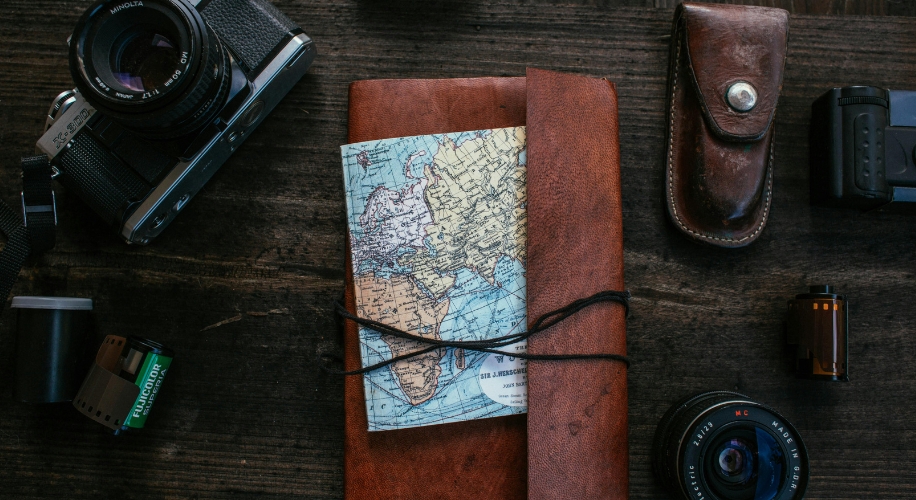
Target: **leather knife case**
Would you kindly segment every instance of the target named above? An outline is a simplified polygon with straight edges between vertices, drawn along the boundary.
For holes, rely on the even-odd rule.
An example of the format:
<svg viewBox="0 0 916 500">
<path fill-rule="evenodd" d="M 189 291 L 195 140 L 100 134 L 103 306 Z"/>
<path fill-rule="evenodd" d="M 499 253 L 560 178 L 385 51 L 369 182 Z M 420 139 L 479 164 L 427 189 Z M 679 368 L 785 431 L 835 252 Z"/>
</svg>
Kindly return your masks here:
<svg viewBox="0 0 916 500">
<path fill-rule="evenodd" d="M 527 287 L 529 324 L 540 314 L 605 289 L 624 289 L 616 94 L 613 84 L 603 80 L 530 69 L 526 78 L 485 78 L 429 80 L 372 80 L 355 82 L 350 86 L 349 143 L 386 138 L 526 125 L 528 141 L 528 254 Z M 345 497 L 349 499 L 538 499 L 627 498 L 628 476 L 626 369 L 621 363 L 602 360 L 529 362 L 529 414 L 382 432 L 368 432 L 362 376 L 350 376 L 345 380 Z M 604 302 L 589 308 L 529 340 L 529 353 L 607 352 L 625 354 L 625 330 L 623 306 Z M 345 369 L 360 368 L 358 328 L 349 321 L 345 327 Z M 347 249 L 345 303 L 355 312 L 351 266 Z"/>
<path fill-rule="evenodd" d="M 671 44 L 668 93 L 668 140 L 665 192 L 670 219 L 679 230 L 694 240 L 722 247 L 742 247 L 756 240 L 766 224 L 772 202 L 774 133 L 773 123 L 783 79 L 788 37 L 788 13 L 781 9 L 731 5 L 683 3 L 676 8 Z"/>
</svg>

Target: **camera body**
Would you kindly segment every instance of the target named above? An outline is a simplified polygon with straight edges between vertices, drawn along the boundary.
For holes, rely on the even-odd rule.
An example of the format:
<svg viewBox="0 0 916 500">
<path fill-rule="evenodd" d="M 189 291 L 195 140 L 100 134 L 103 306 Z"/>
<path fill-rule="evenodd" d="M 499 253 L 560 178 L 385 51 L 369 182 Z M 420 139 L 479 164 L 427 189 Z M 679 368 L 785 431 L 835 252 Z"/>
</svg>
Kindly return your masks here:
<svg viewBox="0 0 916 500">
<path fill-rule="evenodd" d="M 38 151 L 48 155 L 56 179 L 79 196 L 129 243 L 145 244 L 156 238 L 256 127 L 305 74 L 316 54 L 314 43 L 300 28 L 266 0 L 169 0 L 115 1 L 105 0 L 94 3 L 79 20 L 70 41 L 70 69 L 77 88 L 57 96 L 49 111 L 46 131 L 37 144 Z"/>
<path fill-rule="evenodd" d="M 896 204 L 916 203 L 916 91 L 887 90 L 868 86 L 833 88 L 813 102 L 810 135 L 810 191 L 812 204 L 869 209 L 892 203 Z"/>
</svg>

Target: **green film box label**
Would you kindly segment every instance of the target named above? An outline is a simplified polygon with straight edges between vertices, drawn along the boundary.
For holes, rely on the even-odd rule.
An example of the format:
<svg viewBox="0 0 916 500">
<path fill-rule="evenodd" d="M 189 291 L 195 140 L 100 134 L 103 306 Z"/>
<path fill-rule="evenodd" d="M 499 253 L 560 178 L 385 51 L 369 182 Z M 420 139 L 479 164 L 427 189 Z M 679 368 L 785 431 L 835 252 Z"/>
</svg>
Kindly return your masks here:
<svg viewBox="0 0 916 500">
<path fill-rule="evenodd" d="M 148 414 L 161 386 L 163 380 L 172 361 L 171 357 L 160 355 L 149 352 L 138 374 L 135 384 L 140 388 L 140 393 L 123 425 L 132 428 L 140 428 L 144 427 Z"/>
</svg>

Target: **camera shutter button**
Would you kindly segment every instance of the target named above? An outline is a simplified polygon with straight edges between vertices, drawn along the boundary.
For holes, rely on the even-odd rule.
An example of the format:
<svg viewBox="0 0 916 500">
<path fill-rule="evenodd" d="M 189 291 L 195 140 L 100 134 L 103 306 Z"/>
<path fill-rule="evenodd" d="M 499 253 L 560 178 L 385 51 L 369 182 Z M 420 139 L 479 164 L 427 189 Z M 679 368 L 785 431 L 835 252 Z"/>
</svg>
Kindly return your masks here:
<svg viewBox="0 0 916 500">
<path fill-rule="evenodd" d="M 244 127 L 249 127 L 260 118 L 265 108 L 265 104 L 264 101 L 259 99 L 250 105 L 249 107 L 245 112 L 241 120 L 241 125 Z"/>
</svg>

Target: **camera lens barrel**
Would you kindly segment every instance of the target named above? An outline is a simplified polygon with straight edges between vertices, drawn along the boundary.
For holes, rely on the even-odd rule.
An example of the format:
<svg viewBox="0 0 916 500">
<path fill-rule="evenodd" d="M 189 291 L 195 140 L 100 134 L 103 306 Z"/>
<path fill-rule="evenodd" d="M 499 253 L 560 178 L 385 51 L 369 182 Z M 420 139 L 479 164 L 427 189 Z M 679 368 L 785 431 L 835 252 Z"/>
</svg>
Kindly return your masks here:
<svg viewBox="0 0 916 500">
<path fill-rule="evenodd" d="M 652 457 L 655 474 L 675 498 L 707 500 L 786 500 L 803 498 L 808 479 L 808 462 L 806 449 L 798 433 L 789 422 L 775 411 L 740 394 L 726 391 L 712 391 L 685 398 L 670 408 L 659 423 L 653 444 Z"/>
<path fill-rule="evenodd" d="M 183 0 L 145 0 L 139 1 L 97 2 L 82 15 L 75 28 L 70 47 L 70 69 L 77 87 L 86 99 L 98 110 L 146 137 L 154 139 L 168 139 L 191 133 L 214 118 L 228 92 L 231 71 L 228 52 L 194 7 Z"/>
</svg>

